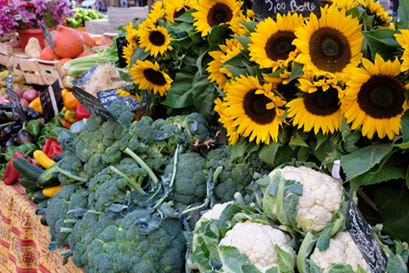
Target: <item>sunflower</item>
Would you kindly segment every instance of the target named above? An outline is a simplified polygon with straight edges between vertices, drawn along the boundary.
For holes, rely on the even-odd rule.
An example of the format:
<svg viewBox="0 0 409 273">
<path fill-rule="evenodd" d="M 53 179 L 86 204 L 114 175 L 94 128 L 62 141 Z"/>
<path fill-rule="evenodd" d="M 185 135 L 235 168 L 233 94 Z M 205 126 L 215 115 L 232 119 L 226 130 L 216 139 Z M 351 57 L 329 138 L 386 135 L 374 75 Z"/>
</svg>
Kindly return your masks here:
<svg viewBox="0 0 409 273">
<path fill-rule="evenodd" d="M 185 11 L 191 8 L 190 3 L 189 1 L 183 0 L 164 0 L 163 3 L 164 3 L 165 15 L 166 20 L 170 22 L 175 22 L 175 18 L 176 18 L 184 14 Z"/>
<path fill-rule="evenodd" d="M 158 94 L 162 96 L 166 95 L 167 91 L 170 87 L 173 80 L 164 72 L 160 68 L 157 62 L 153 63 L 147 60 L 143 61 L 137 60 L 136 64 L 132 66 L 129 72 L 134 81 L 135 84 L 139 86 L 140 89 L 145 89 L 153 91 L 154 94 Z"/>
<path fill-rule="evenodd" d="M 132 57 L 137 47 L 138 46 L 131 43 L 128 43 L 127 45 L 123 47 L 122 57 L 126 60 L 127 67 L 130 68 L 132 64 L 131 61 L 132 61 Z"/>
<path fill-rule="evenodd" d="M 399 60 L 389 61 L 385 61 L 381 56 L 376 54 L 374 62 L 363 58 L 363 67 L 354 69 L 354 75 L 348 83 L 342 103 L 342 110 L 347 123 L 351 123 L 351 129 L 354 130 L 361 127 L 362 135 L 373 139 L 375 132 L 381 139 L 387 137 L 391 140 L 395 136 L 400 134 L 401 126 L 401 118 L 403 114 L 408 108 L 408 104 L 405 100 L 405 88 L 397 77 L 400 73 L 401 67 Z"/>
<path fill-rule="evenodd" d="M 361 58 L 361 48 L 363 41 L 363 37 L 358 19 L 354 18 L 350 15 L 346 15 L 344 10 L 334 5 L 326 6 L 321 9 L 321 15 L 319 19 L 316 14 L 312 13 L 309 18 L 302 27 L 296 28 L 295 33 L 296 37 L 292 43 L 300 50 L 300 54 L 296 57 L 295 61 L 304 65 L 304 71 L 310 71 L 315 75 L 324 75 L 328 77 L 343 76 L 347 81 L 350 69 L 357 66 L 360 62 Z"/>
<path fill-rule="evenodd" d="M 149 21 L 155 24 L 156 24 L 159 19 L 163 18 L 166 14 L 165 15 L 165 10 L 163 6 L 163 1 L 155 1 L 151 7 L 148 15 L 147 16 L 145 21 Z"/>
<path fill-rule="evenodd" d="M 295 37 L 294 32 L 295 29 L 303 24 L 303 16 L 296 13 L 288 13 L 282 16 L 278 13 L 276 21 L 269 17 L 257 24 L 255 31 L 251 34 L 250 39 L 249 50 L 250 60 L 255 62 L 262 68 L 270 68 L 274 71 L 281 67 L 286 66 L 296 57 L 296 47 L 292 43 Z"/>
<path fill-rule="evenodd" d="M 320 86 L 316 86 L 315 91 L 311 92 L 311 86 L 315 86 L 313 82 L 307 83 L 309 79 L 305 79 L 298 87 L 302 91 L 303 91 L 301 96 L 292 100 L 287 103 L 287 109 L 288 117 L 292 119 L 293 126 L 299 129 L 303 128 L 304 133 L 314 131 L 315 135 L 321 132 L 326 135 L 330 133 L 332 134 L 340 129 L 342 117 L 340 98 L 341 94 L 339 86 L 333 85 L 327 86 L 327 84 L 323 84 Z"/>
<path fill-rule="evenodd" d="M 232 125 L 233 123 L 233 119 L 225 113 L 227 108 L 225 104 L 220 98 L 216 98 L 214 102 L 215 106 L 214 105 L 214 110 L 218 113 L 219 117 L 218 121 L 221 123 L 226 130 L 226 134 L 228 138 L 228 143 L 232 145 L 236 144 L 240 136 L 235 129 L 236 128 Z"/>
<path fill-rule="evenodd" d="M 133 23 L 131 22 L 127 24 L 126 24 L 124 28 L 126 32 L 125 38 L 129 44 L 136 46 L 137 46 L 138 42 L 138 32 L 137 28 L 135 28 Z"/>
<path fill-rule="evenodd" d="M 400 30 L 400 33 L 395 34 L 396 41 L 399 43 L 403 50 L 403 52 L 400 58 L 401 58 L 402 63 L 401 68 L 401 72 L 405 72 L 405 71 L 409 70 L 409 30 L 407 29 L 404 29 Z"/>
<path fill-rule="evenodd" d="M 375 26 L 380 26 L 389 27 L 389 26 L 393 19 L 393 17 L 389 15 L 389 11 L 384 9 L 378 1 L 370 0 L 358 0 L 362 7 L 366 9 L 366 10 L 369 15 L 373 15 L 376 17 L 375 18 L 374 22 Z"/>
<path fill-rule="evenodd" d="M 224 44 L 220 44 L 219 47 L 220 50 L 210 51 L 209 54 L 213 59 L 213 60 L 209 62 L 207 68 L 206 68 L 209 73 L 208 79 L 212 82 L 215 82 L 219 88 L 223 89 L 227 80 L 233 77 L 232 73 L 228 69 L 223 67 L 223 63 L 240 53 L 243 47 L 237 39 L 231 38 L 233 39 L 227 39 Z"/>
<path fill-rule="evenodd" d="M 168 32 L 166 28 L 161 26 L 155 26 L 150 28 L 145 29 L 141 29 L 139 33 L 139 46 L 145 48 L 145 51 L 150 53 L 150 55 L 155 57 L 159 54 L 163 55 L 166 51 L 174 49 L 170 44 L 172 39 Z"/>
<path fill-rule="evenodd" d="M 280 108 L 286 103 L 271 92 L 271 85 L 267 84 L 261 85 L 256 77 L 243 75 L 228 83 L 225 88 L 226 97 L 224 97 L 225 107 L 221 113 L 229 118 L 225 118 L 225 125 L 229 128 L 233 128 L 238 135 L 248 138 L 250 142 L 254 141 L 258 144 L 261 142 L 267 144 L 272 140 L 277 141 L 280 128 L 283 122 L 282 118 L 284 111 Z"/>
<path fill-rule="evenodd" d="M 195 26 L 197 31 L 201 33 L 202 37 L 207 36 L 210 29 L 216 26 L 223 24 L 238 25 L 240 20 L 236 19 L 240 17 L 241 10 L 241 1 L 229 0 L 204 0 L 199 2 L 199 6 L 194 8 L 197 10 L 193 13 L 194 21 L 193 25 Z"/>
</svg>

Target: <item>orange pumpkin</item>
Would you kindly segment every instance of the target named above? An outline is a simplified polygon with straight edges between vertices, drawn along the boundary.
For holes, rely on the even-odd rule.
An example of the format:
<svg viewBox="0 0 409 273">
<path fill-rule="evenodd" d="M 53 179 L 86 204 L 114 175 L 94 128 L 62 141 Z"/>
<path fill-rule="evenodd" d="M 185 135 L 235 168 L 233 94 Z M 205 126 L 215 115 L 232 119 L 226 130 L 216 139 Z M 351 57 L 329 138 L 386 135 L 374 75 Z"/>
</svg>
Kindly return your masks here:
<svg viewBox="0 0 409 273">
<path fill-rule="evenodd" d="M 59 25 L 53 39 L 54 43 L 54 51 L 56 55 L 60 58 L 74 58 L 80 54 L 84 49 L 84 44 L 85 46 L 84 40 L 81 34 L 75 29 Z"/>
<path fill-rule="evenodd" d="M 93 52 L 86 48 L 80 53 L 80 54 L 75 57 L 77 58 L 87 56 L 93 54 Z"/>
<path fill-rule="evenodd" d="M 92 37 L 88 32 L 84 30 L 78 29 L 77 31 L 82 35 L 84 42 L 87 47 L 92 47 L 96 45 L 96 42 L 94 38 L 92 38 Z"/>
</svg>

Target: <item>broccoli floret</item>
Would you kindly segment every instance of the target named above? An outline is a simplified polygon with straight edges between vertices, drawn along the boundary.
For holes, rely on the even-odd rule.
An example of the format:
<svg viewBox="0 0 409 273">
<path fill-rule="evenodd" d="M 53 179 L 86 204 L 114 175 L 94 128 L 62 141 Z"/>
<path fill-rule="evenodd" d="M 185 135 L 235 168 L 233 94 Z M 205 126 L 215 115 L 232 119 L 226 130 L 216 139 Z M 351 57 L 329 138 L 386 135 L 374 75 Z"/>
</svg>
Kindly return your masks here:
<svg viewBox="0 0 409 273">
<path fill-rule="evenodd" d="M 103 159 L 104 155 L 96 153 L 94 153 L 84 165 L 83 168 L 86 173 L 91 177 L 100 171 L 104 168 L 105 168 L 106 164 L 105 164 Z"/>
<path fill-rule="evenodd" d="M 64 246 L 68 244 L 67 238 L 69 233 L 62 232 L 62 228 L 69 228 L 74 225 L 66 219 L 75 219 L 75 216 L 71 216 L 67 214 L 68 211 L 77 208 L 87 208 L 88 191 L 80 185 L 74 184 L 67 185 L 63 185 L 62 189 L 51 198 L 47 207 L 44 214 L 49 230 L 52 239 L 50 244 L 60 247 Z"/>
<path fill-rule="evenodd" d="M 233 200 L 235 192 L 240 192 L 243 196 L 246 195 L 246 190 L 248 186 L 253 180 L 254 175 L 257 173 L 263 173 L 267 172 L 267 168 L 255 153 L 250 152 L 243 157 L 237 158 L 233 158 L 233 152 L 231 146 L 226 145 L 222 145 L 209 151 L 206 157 L 205 171 L 208 175 L 212 175 L 217 168 L 221 169 L 220 173 L 217 175 L 214 187 L 214 194 L 213 196 L 216 200 L 216 202 L 225 202 Z"/>
<path fill-rule="evenodd" d="M 73 173 L 81 177 L 88 177 L 89 175 L 83 171 L 83 162 L 80 161 L 71 150 L 64 150 L 63 155 L 63 156 L 57 163 L 60 168 L 72 173 Z M 66 175 L 62 174 L 58 174 L 58 179 L 62 185 L 68 184 L 72 182 L 72 179 L 68 178 Z"/>
<path fill-rule="evenodd" d="M 172 199 L 185 205 L 190 205 L 197 202 L 203 202 L 203 199 L 206 197 L 207 181 L 206 177 L 203 171 L 205 164 L 205 158 L 198 153 L 192 152 L 177 154 L 176 166 L 173 158 L 171 159 L 165 169 L 164 177 L 169 178 L 171 177 L 175 167 L 176 169 L 174 180 L 172 195 Z"/>
<path fill-rule="evenodd" d="M 107 121 L 103 123 L 102 124 L 100 130 L 103 136 L 103 138 L 102 143 L 107 147 L 117 140 L 120 140 L 122 137 L 124 132 L 125 132 L 122 126 L 112 121 Z"/>
<path fill-rule="evenodd" d="M 157 214 L 153 213 L 149 210 L 138 209 L 129 213 L 123 218 L 117 218 L 115 222 L 110 225 L 105 227 L 89 244 L 86 248 L 87 254 L 87 263 L 83 265 L 86 272 L 104 272 L 117 273 L 127 272 L 131 273 L 142 272 L 147 272 L 158 273 L 167 272 L 171 273 L 184 272 L 186 241 L 183 232 L 183 226 L 178 219 L 170 218 L 161 219 Z"/>
<path fill-rule="evenodd" d="M 110 104 L 107 108 L 110 113 L 114 116 L 119 124 L 125 128 L 129 126 L 129 124 L 133 121 L 134 117 L 134 114 L 130 109 L 126 102 L 125 102 L 121 100 L 116 100 Z"/>
</svg>

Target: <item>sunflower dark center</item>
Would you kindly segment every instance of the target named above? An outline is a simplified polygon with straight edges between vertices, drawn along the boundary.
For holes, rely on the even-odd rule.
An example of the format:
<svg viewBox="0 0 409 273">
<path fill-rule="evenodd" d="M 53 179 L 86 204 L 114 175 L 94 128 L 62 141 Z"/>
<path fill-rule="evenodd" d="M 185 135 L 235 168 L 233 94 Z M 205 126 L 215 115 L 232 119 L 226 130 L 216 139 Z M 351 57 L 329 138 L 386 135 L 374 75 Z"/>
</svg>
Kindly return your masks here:
<svg viewBox="0 0 409 273">
<path fill-rule="evenodd" d="M 144 77 L 150 82 L 156 85 L 161 86 L 165 85 L 166 84 L 166 80 L 163 74 L 159 71 L 157 71 L 151 68 L 150 68 L 143 70 Z"/>
<path fill-rule="evenodd" d="M 334 113 L 339 109 L 340 105 L 338 95 L 338 91 L 334 88 L 330 88 L 325 91 L 319 90 L 313 93 L 309 93 L 304 97 L 304 101 L 307 111 L 315 115 L 320 116 L 328 116 Z"/>
<path fill-rule="evenodd" d="M 335 29 L 330 27 L 323 27 L 316 31 L 312 34 L 310 39 L 309 44 L 311 59 L 315 66 L 320 69 L 326 71 L 333 72 L 340 72 L 350 63 L 351 59 L 351 51 L 348 40 L 342 33 Z"/>
<path fill-rule="evenodd" d="M 382 75 L 374 75 L 367 82 L 362 85 L 359 93 L 358 94 L 358 103 L 360 107 L 365 113 L 371 117 L 380 119 L 383 118 L 390 118 L 402 113 L 403 109 L 402 106 L 405 100 L 404 95 L 405 90 L 404 89 L 399 81 L 393 77 Z"/>
<path fill-rule="evenodd" d="M 290 51 L 291 53 L 294 49 L 295 51 L 295 46 L 291 44 L 295 37 L 294 33 L 289 31 L 277 31 L 279 32 L 273 34 L 267 41 L 264 49 L 268 57 L 272 60 L 284 60 L 288 58 Z"/>
<path fill-rule="evenodd" d="M 225 4 L 221 3 L 216 3 L 218 4 L 213 5 L 211 9 L 209 11 L 207 16 L 207 20 L 208 24 L 212 27 L 217 26 L 224 23 L 230 22 L 233 17 L 233 13 L 229 6 Z"/>
<path fill-rule="evenodd" d="M 149 40 L 152 44 L 156 46 L 160 46 L 164 45 L 166 38 L 164 34 L 162 32 L 158 31 L 151 31 L 149 34 Z"/>
<path fill-rule="evenodd" d="M 243 105 L 246 115 L 251 118 L 251 120 L 258 124 L 262 125 L 270 123 L 274 120 L 276 113 L 274 109 L 267 109 L 265 105 L 272 101 L 262 94 L 255 94 L 255 90 L 251 90 L 244 96 L 244 105 Z"/>
</svg>

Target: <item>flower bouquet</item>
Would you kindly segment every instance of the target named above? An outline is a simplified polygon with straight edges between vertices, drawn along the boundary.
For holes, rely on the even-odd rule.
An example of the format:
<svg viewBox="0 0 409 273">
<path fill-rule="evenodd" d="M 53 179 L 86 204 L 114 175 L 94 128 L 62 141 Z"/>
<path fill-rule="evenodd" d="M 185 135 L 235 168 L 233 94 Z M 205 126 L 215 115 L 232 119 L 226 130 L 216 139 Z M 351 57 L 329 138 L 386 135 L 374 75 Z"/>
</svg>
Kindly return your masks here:
<svg viewBox="0 0 409 273">
<path fill-rule="evenodd" d="M 65 23 L 65 18 L 74 15 L 69 5 L 69 1 L 65 0 L 61 1 L 53 0 L 35 0 L 31 1 L 19 0 L 8 0 L 0 2 L 0 36 L 25 30 L 38 30 L 41 35 L 41 26 L 50 29 L 56 28 L 59 25 Z"/>
<path fill-rule="evenodd" d="M 320 14 L 277 13 L 276 17 L 259 18 L 251 8 L 251 1 L 217 0 L 165 0 L 154 4 L 146 19 L 127 24 L 122 32 L 127 41 L 123 54 L 135 87 L 134 93 L 139 96 L 149 94 L 170 113 L 196 111 L 206 116 L 211 122 L 221 124 L 227 140 L 238 152 L 254 150 L 271 168 L 293 161 L 312 162 L 331 173 L 342 177 L 351 194 L 358 194 L 362 209 L 369 208 L 365 213 L 370 220 L 383 223 L 386 231 L 401 239 L 409 241 L 409 228 L 398 223 L 404 219 L 409 220 L 409 212 L 406 205 L 409 199 L 408 158 L 409 141 L 408 82 L 409 58 L 408 1 L 400 1 L 398 18 L 394 18 L 375 0 L 351 0 L 321 1 Z M 335 171 L 340 164 L 340 172 Z"/>
</svg>

